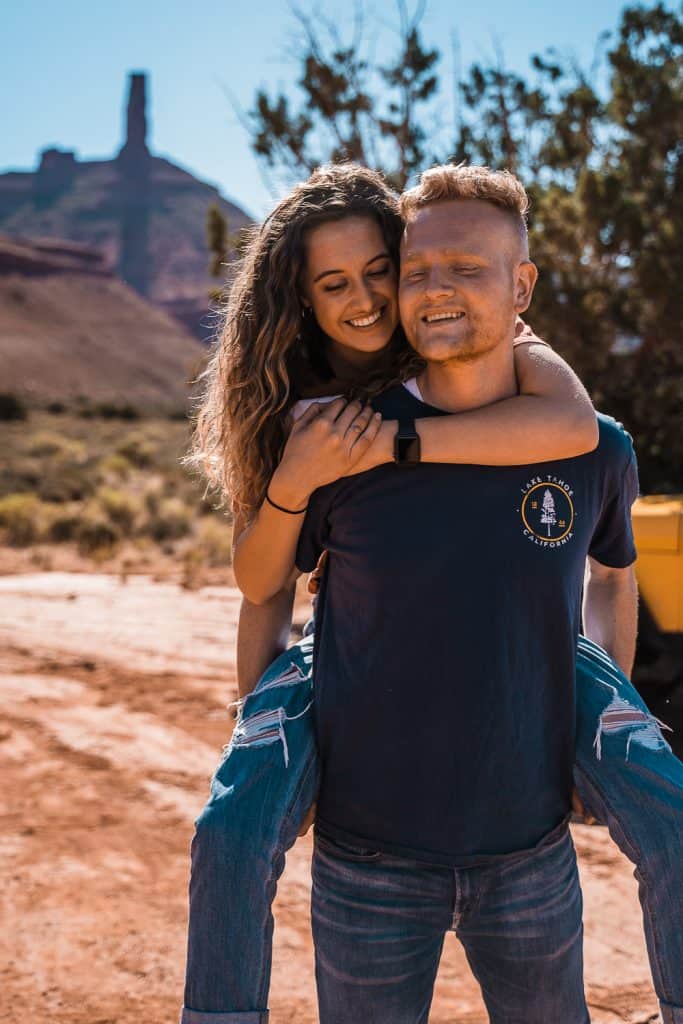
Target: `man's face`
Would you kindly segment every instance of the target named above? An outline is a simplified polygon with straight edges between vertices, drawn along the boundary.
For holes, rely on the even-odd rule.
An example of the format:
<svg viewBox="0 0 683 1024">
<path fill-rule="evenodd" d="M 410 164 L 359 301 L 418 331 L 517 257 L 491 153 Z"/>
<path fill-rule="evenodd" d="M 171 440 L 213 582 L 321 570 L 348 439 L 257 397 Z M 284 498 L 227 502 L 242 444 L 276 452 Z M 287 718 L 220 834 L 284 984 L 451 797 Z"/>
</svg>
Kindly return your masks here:
<svg viewBox="0 0 683 1024">
<path fill-rule="evenodd" d="M 525 241 L 512 216 L 488 202 L 468 199 L 435 203 L 420 209 L 406 227 L 402 243 L 399 294 L 400 315 L 409 342 L 427 361 L 436 363 L 477 359 L 511 338 L 516 315 L 528 307 L 536 277 L 536 269 L 527 258 Z"/>
</svg>

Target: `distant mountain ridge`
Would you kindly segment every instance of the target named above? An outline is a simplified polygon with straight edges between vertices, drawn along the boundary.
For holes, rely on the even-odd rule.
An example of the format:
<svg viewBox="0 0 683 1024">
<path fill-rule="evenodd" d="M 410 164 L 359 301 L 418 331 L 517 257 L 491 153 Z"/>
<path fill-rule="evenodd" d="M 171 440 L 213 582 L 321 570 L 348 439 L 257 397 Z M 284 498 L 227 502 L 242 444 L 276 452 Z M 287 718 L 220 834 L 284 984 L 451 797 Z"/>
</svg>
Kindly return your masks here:
<svg viewBox="0 0 683 1024">
<path fill-rule="evenodd" d="M 149 303 L 107 269 L 101 252 L 68 242 L 35 244 L 25 239 L 0 235 L 0 391 L 16 393 L 33 405 L 58 400 L 71 403 L 83 398 L 89 403 L 106 402 L 129 403 L 143 411 L 176 412 L 186 407 L 190 380 L 195 377 L 206 359 L 206 348 L 165 311 Z"/>
<path fill-rule="evenodd" d="M 115 272 L 140 294 L 180 320 L 196 336 L 205 338 L 211 333 L 208 323 L 209 289 L 217 283 L 209 275 L 205 224 L 209 206 L 215 203 L 225 215 L 232 234 L 251 222 L 249 216 L 235 204 L 223 198 L 218 190 L 167 159 L 152 155 L 147 147 L 146 75 L 134 72 L 129 79 L 126 140 L 117 155 L 110 160 L 79 161 L 74 152 L 57 149 L 43 150 L 36 172 L 12 171 L 0 175 L 0 230 L 33 239 L 66 239 L 101 250 L 106 270 Z"/>
</svg>

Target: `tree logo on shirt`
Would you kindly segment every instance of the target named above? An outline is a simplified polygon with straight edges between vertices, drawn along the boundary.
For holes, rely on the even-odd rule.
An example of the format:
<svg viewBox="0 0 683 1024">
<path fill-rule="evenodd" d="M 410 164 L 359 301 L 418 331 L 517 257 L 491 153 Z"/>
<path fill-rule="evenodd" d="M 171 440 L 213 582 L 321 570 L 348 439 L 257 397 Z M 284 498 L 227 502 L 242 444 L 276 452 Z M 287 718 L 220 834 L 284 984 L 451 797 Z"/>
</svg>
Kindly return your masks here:
<svg viewBox="0 0 683 1024">
<path fill-rule="evenodd" d="M 545 488 L 542 505 L 543 513 L 539 522 L 548 526 L 548 537 L 550 537 L 550 527 L 556 525 L 557 521 L 555 502 L 549 489 Z"/>
<path fill-rule="evenodd" d="M 523 498 L 520 510 L 524 536 L 535 545 L 552 548 L 564 545 L 572 539 L 575 514 L 572 498 L 574 493 L 570 485 L 555 476 L 548 475 L 544 477 L 535 477 L 522 487 Z"/>
</svg>

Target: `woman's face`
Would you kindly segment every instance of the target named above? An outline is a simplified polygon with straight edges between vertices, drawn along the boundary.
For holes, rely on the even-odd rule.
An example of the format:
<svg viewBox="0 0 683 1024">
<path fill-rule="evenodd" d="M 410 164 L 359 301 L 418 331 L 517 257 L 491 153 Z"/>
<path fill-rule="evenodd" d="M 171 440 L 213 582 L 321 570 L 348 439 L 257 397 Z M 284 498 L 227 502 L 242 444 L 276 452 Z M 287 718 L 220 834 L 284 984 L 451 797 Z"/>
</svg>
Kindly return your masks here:
<svg viewBox="0 0 683 1024">
<path fill-rule="evenodd" d="M 306 260 L 302 283 L 303 301 L 311 308 L 321 329 L 335 345 L 336 354 L 352 364 L 358 364 L 387 346 L 398 324 L 397 273 L 378 223 L 371 217 L 353 215 L 342 220 L 330 222 L 311 229 L 306 238 Z"/>
</svg>

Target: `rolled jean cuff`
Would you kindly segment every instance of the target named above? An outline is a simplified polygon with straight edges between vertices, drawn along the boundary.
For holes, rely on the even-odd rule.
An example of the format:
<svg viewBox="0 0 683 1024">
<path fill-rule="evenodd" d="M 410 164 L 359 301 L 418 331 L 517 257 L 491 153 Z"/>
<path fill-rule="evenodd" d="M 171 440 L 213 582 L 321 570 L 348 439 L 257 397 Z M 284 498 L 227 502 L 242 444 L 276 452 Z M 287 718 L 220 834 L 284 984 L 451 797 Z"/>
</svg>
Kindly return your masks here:
<svg viewBox="0 0 683 1024">
<path fill-rule="evenodd" d="M 193 1010 L 183 1007 L 181 1013 L 179 1024 L 269 1024 L 269 1010 L 257 1011 L 227 1012 L 213 1013 Z"/>
<path fill-rule="evenodd" d="M 683 1024 L 683 1007 L 678 1007 L 671 1004 L 667 1004 L 660 1002 L 660 1006 L 663 1024 Z"/>
</svg>

